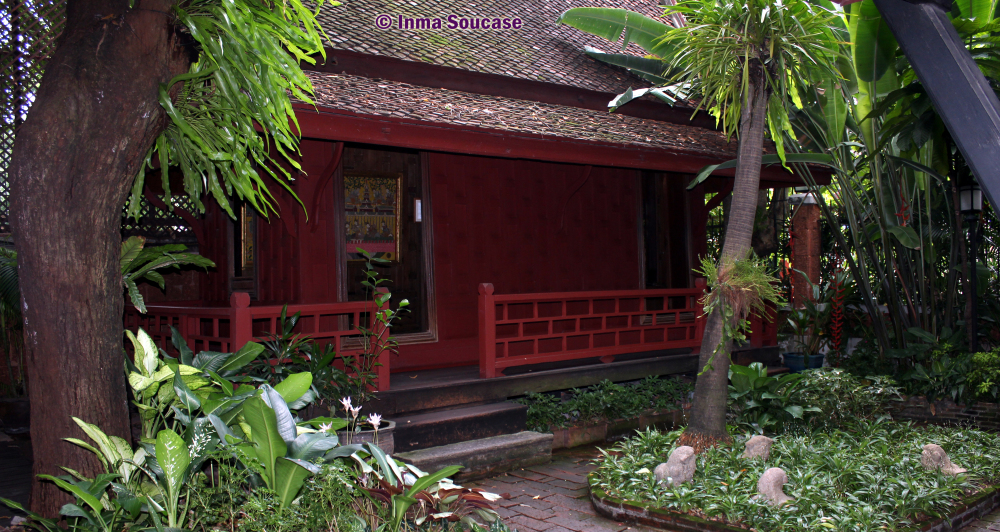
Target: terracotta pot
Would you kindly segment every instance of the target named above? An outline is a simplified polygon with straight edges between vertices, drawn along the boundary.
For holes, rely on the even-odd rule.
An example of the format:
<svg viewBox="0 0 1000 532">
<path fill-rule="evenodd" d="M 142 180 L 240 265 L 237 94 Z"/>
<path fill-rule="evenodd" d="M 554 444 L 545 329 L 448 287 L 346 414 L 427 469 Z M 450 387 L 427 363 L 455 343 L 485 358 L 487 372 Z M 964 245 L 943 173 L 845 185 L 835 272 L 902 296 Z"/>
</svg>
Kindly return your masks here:
<svg viewBox="0 0 1000 532">
<path fill-rule="evenodd" d="M 387 454 L 391 455 L 394 451 L 394 439 L 393 432 L 396 425 L 394 421 L 387 420 L 383 420 L 377 434 L 377 446 Z M 363 430 L 359 432 L 338 431 L 337 434 L 341 445 L 356 444 L 371 442 L 376 442 L 376 431 L 372 430 Z"/>
</svg>

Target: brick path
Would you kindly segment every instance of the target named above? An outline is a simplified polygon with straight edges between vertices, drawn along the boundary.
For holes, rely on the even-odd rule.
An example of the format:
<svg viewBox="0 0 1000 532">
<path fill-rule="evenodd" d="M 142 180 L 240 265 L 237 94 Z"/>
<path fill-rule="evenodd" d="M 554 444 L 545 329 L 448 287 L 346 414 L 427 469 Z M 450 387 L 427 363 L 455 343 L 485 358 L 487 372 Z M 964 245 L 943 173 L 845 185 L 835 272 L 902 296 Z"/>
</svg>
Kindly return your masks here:
<svg viewBox="0 0 1000 532">
<path fill-rule="evenodd" d="M 553 452 L 553 460 L 549 464 L 512 471 L 499 476 L 466 484 L 470 487 L 478 487 L 487 491 L 504 495 L 498 512 L 512 529 L 516 528 L 520 532 L 618 532 L 627 530 L 639 532 L 652 532 L 653 529 L 613 521 L 598 515 L 590 501 L 585 477 L 594 467 L 589 463 L 599 454 L 594 447 L 580 448 Z"/>
<path fill-rule="evenodd" d="M 590 501 L 585 477 L 593 468 L 590 462 L 600 454 L 594 447 L 581 448 L 555 451 L 549 464 L 512 471 L 505 474 L 465 485 L 504 495 L 497 511 L 511 528 L 523 532 L 619 532 L 627 530 L 639 532 L 653 532 L 659 530 L 631 524 L 612 521 L 597 514 Z M 964 528 L 959 532 L 1000 532 L 1000 509 Z"/>
</svg>

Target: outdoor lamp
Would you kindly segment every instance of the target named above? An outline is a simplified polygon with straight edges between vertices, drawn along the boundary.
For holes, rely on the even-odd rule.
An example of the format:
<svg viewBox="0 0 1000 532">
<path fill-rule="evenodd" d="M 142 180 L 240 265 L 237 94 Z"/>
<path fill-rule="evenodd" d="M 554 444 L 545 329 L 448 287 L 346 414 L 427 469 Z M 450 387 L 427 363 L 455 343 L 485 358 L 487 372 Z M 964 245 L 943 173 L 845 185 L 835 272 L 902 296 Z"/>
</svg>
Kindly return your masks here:
<svg viewBox="0 0 1000 532">
<path fill-rule="evenodd" d="M 973 214 L 977 214 L 982 211 L 982 191 L 978 184 L 974 182 L 960 187 L 959 191 L 960 199 L 960 209 L 962 213 L 968 215 Z"/>
</svg>

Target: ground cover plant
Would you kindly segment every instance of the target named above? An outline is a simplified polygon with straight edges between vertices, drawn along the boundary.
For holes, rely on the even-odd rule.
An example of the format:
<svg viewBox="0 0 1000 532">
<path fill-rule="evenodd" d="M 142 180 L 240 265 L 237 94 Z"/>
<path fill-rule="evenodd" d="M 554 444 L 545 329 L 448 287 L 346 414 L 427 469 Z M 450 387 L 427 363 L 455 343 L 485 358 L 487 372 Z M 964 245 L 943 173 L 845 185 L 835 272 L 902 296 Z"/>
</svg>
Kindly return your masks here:
<svg viewBox="0 0 1000 532">
<path fill-rule="evenodd" d="M 564 392 L 530 393 L 516 401 L 528 406 L 528 429 L 545 432 L 555 428 L 592 423 L 609 420 L 634 418 L 650 410 L 667 410 L 676 408 L 688 399 L 689 394 L 693 389 L 691 383 L 679 378 L 650 376 L 642 380 L 628 383 L 617 384 L 607 380 L 589 387 L 572 389 Z"/>
<path fill-rule="evenodd" d="M 615 498 L 653 504 L 664 509 L 725 522 L 744 528 L 769 531 L 830 530 L 900 530 L 914 522 L 947 514 L 957 501 L 1000 480 L 1000 470 L 995 465 L 1000 458 L 1000 440 L 993 434 L 972 430 L 931 426 L 924 427 L 884 419 L 847 422 L 841 427 L 777 435 L 768 461 L 742 459 L 743 445 L 750 435 L 734 435 L 734 445 L 709 449 L 698 456 L 697 470 L 692 482 L 674 486 L 659 484 L 652 473 L 676 446 L 680 431 L 664 432 L 648 429 L 604 452 L 593 475 L 593 485 Z M 783 491 L 795 500 L 775 508 L 757 497 L 757 482 L 765 470 L 772 467 L 782 467 L 790 478 Z M 924 470 L 919 463 L 923 444 L 939 443 L 956 464 L 968 469 L 968 474 L 952 477 Z"/>
</svg>

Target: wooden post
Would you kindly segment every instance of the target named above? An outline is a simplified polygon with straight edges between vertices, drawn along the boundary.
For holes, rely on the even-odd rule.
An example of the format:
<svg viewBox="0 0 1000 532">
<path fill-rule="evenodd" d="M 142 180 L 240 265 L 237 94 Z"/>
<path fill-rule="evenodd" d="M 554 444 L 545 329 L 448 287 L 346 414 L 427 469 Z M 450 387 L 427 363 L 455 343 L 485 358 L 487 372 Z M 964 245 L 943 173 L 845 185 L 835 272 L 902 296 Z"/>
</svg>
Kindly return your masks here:
<svg viewBox="0 0 1000 532">
<path fill-rule="evenodd" d="M 480 378 L 494 378 L 496 374 L 496 325 L 494 287 L 491 283 L 481 283 L 478 288 L 479 294 L 479 343 L 480 365 Z"/>
<path fill-rule="evenodd" d="M 230 298 L 231 309 L 230 314 L 231 344 L 229 347 L 230 352 L 234 352 L 240 349 L 247 343 L 253 340 L 252 331 L 252 317 L 249 309 L 250 297 L 248 293 L 244 292 L 233 292 Z"/>
<path fill-rule="evenodd" d="M 390 362 L 389 357 L 390 353 L 388 349 L 382 349 L 379 353 L 377 363 L 376 391 L 387 391 L 390 387 Z M 387 300 L 385 306 L 376 304 L 376 312 L 372 313 L 371 318 L 371 329 L 374 335 L 373 346 L 377 348 L 383 346 L 388 339 L 389 332 L 389 328 L 378 319 L 378 313 L 382 311 L 389 303 Z M 388 293 L 388 289 L 384 287 L 380 287 L 376 289 L 376 295 L 381 294 Z"/>
</svg>

